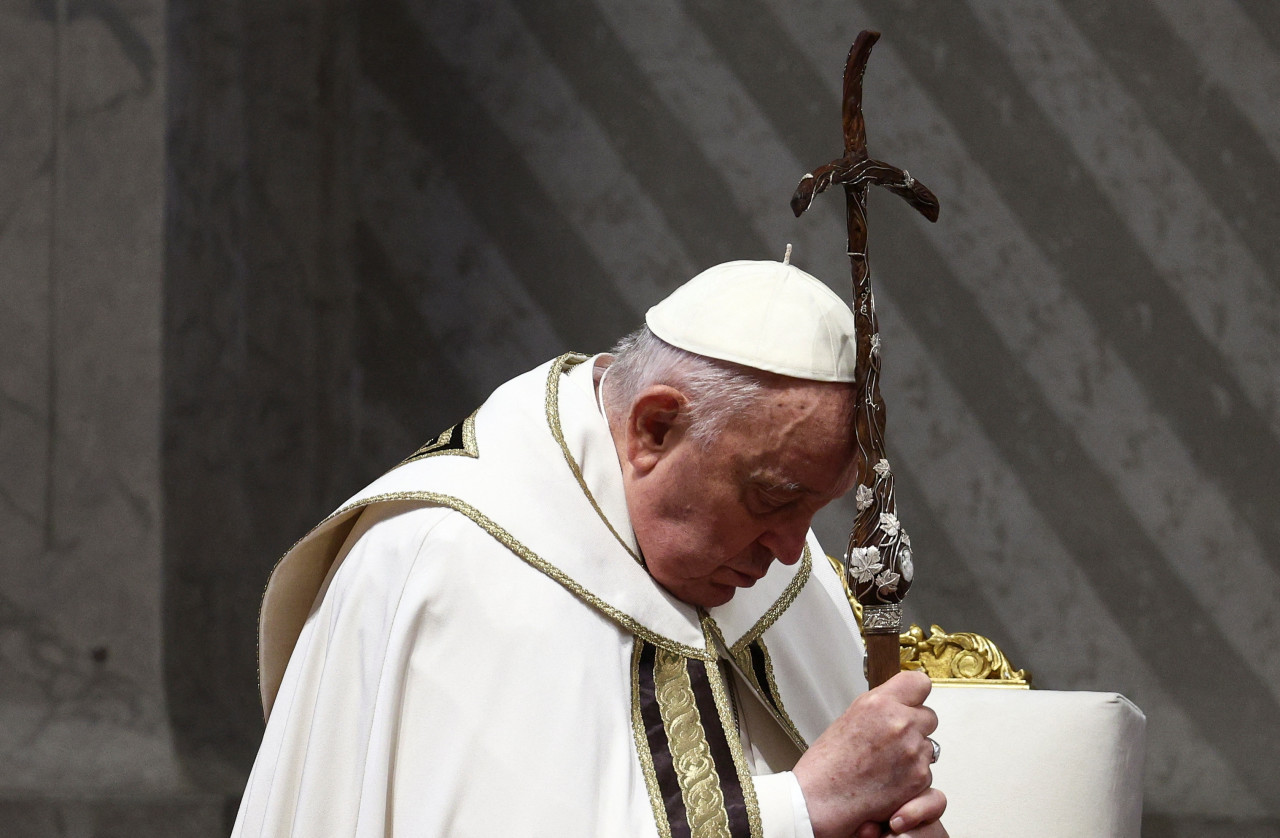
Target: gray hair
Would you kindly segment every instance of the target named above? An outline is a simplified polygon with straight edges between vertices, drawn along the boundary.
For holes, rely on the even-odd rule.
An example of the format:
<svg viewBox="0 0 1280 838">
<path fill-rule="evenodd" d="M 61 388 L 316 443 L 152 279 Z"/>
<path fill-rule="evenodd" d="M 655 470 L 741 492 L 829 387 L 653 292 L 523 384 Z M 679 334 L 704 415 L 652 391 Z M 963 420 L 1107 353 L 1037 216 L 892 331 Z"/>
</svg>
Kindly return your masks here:
<svg viewBox="0 0 1280 838">
<path fill-rule="evenodd" d="M 740 365 L 695 354 L 668 344 L 644 326 L 620 340 L 612 351 L 615 359 L 608 369 L 607 386 L 602 393 L 605 409 L 611 420 L 628 410 L 636 397 L 647 388 L 654 385 L 668 385 L 681 391 L 686 398 L 687 431 L 691 439 L 705 447 L 713 442 L 732 416 L 753 408 L 761 397 L 779 386 L 781 377 Z"/>
</svg>

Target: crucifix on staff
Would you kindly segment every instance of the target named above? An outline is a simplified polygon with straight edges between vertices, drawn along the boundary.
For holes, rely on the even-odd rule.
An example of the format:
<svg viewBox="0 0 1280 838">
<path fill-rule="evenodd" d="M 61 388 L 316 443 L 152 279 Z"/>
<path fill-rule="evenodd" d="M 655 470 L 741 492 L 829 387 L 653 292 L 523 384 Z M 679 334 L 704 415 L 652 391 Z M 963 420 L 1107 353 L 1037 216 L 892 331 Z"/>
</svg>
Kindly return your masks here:
<svg viewBox="0 0 1280 838">
<path fill-rule="evenodd" d="M 899 670 L 899 636 L 902 624 L 902 602 L 915 576 L 910 538 L 897 515 L 892 467 L 885 456 L 886 409 L 880 392 L 881 346 L 868 255 L 868 227 L 866 213 L 868 186 L 880 186 L 904 199 L 932 223 L 938 219 L 939 204 L 933 193 L 905 170 L 869 157 L 862 105 L 863 75 L 879 33 L 867 30 L 860 32 L 848 55 L 843 82 L 843 121 L 844 155 L 803 176 L 790 202 L 797 218 L 809 208 L 817 194 L 836 184 L 844 188 L 852 279 L 852 305 L 857 327 L 854 423 L 860 476 L 855 492 L 856 514 L 845 557 L 847 583 L 862 607 L 869 684 L 874 688 Z"/>
</svg>

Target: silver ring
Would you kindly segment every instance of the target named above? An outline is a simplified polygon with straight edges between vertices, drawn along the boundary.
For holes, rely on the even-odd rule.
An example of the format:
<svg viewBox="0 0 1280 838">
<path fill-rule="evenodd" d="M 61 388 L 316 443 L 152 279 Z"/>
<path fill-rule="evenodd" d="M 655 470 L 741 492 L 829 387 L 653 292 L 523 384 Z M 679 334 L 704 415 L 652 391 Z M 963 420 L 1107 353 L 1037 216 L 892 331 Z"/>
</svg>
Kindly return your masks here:
<svg viewBox="0 0 1280 838">
<path fill-rule="evenodd" d="M 932 754 L 930 762 L 932 763 L 936 763 L 940 757 L 941 749 L 939 743 L 930 737 L 926 737 L 932 747 Z"/>
</svg>

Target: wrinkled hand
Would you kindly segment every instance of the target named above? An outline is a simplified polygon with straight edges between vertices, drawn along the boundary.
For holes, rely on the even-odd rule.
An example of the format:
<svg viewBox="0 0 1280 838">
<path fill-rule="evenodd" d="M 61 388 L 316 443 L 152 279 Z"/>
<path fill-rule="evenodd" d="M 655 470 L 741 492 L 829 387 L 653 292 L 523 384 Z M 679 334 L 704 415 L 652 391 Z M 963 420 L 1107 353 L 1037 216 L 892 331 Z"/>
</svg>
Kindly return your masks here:
<svg viewBox="0 0 1280 838">
<path fill-rule="evenodd" d="M 946 808 L 946 799 L 942 792 L 929 787 L 924 793 L 905 804 L 890 817 L 887 830 L 883 824 L 868 822 L 863 824 L 855 834 L 855 838 L 884 838 L 889 835 L 898 838 L 948 838 L 948 834 L 938 819 Z"/>
<path fill-rule="evenodd" d="M 892 833 L 924 838 L 945 838 L 946 832 L 937 822 L 946 806 L 945 797 L 932 787 L 932 747 L 926 737 L 937 728 L 937 715 L 923 704 L 932 687 L 927 676 L 917 672 L 901 672 L 879 687 L 862 695 L 816 740 L 792 770 L 802 789 L 816 838 L 854 835 L 858 838 L 878 838 L 882 833 L 881 824 L 889 823 Z"/>
<path fill-rule="evenodd" d="M 949 838 L 948 833 L 939 821 L 935 820 L 904 832 L 896 832 L 884 829 L 882 825 L 866 824 L 855 834 L 855 838 Z"/>
</svg>

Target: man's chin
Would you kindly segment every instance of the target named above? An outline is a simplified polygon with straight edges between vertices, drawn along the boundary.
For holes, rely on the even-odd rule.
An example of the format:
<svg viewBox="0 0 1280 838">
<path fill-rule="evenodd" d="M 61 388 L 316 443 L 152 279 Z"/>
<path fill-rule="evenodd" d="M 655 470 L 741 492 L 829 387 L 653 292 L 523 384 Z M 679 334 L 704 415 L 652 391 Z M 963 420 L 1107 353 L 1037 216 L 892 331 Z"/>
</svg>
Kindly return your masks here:
<svg viewBox="0 0 1280 838">
<path fill-rule="evenodd" d="M 683 603 L 698 607 L 708 608 L 723 605 L 731 600 L 741 585 L 716 581 L 710 579 L 686 580 L 679 580 L 680 584 L 664 584 L 662 580 L 654 577 L 656 582 L 671 595 Z M 754 584 L 754 580 L 749 580 Z"/>
<path fill-rule="evenodd" d="M 707 608 L 723 605 L 730 601 L 739 589 L 732 585 L 709 582 L 688 593 L 688 598 L 678 597 L 689 604 Z"/>
</svg>

